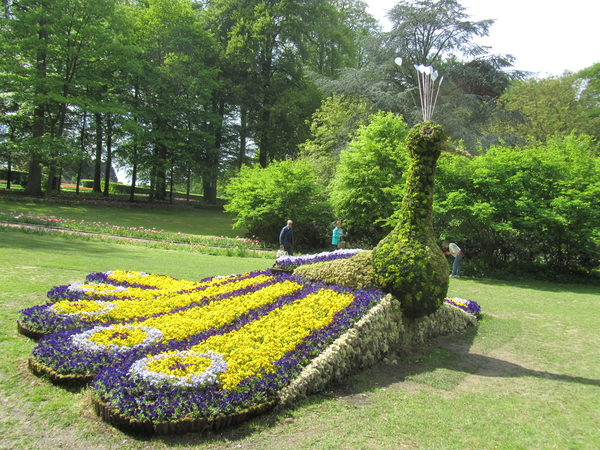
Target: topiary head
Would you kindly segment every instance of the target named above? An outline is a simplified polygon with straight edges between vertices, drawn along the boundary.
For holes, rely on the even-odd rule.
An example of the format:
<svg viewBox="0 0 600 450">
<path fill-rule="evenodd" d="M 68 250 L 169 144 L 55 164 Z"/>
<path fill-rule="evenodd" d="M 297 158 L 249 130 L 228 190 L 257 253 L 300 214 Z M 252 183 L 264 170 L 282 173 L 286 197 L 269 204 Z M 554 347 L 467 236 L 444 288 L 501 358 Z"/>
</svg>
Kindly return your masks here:
<svg viewBox="0 0 600 450">
<path fill-rule="evenodd" d="M 441 125 L 430 122 L 422 122 L 414 126 L 410 131 L 407 137 L 407 146 L 409 154 L 411 158 L 420 159 L 424 157 L 433 157 L 437 159 L 440 153 L 440 143 L 445 141 L 447 137 Z"/>
</svg>

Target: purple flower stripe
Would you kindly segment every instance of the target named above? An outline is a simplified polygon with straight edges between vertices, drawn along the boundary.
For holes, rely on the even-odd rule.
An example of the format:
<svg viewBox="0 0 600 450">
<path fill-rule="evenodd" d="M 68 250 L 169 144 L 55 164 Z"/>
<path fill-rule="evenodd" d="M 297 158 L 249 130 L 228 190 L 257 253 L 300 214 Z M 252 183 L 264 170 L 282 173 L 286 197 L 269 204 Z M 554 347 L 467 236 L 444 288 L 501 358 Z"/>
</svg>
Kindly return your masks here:
<svg viewBox="0 0 600 450">
<path fill-rule="evenodd" d="M 70 330 L 82 331 L 90 326 L 76 316 L 69 316 L 59 315 L 50 309 L 50 305 L 39 305 L 25 309 L 20 312 L 19 322 L 24 326 L 34 331 L 42 333 L 56 332 Z"/>
<path fill-rule="evenodd" d="M 86 295 L 84 291 L 79 291 L 69 290 L 70 285 L 59 285 L 61 286 L 56 286 L 47 292 L 48 301 L 54 303 L 58 301 L 66 300 L 71 301 L 78 301 L 83 299 Z"/>
<path fill-rule="evenodd" d="M 134 361 L 143 357 L 149 354 L 159 353 L 166 350 L 165 344 L 155 344 L 151 346 L 146 346 L 134 347 L 128 352 L 88 352 L 77 349 L 72 345 L 71 337 L 80 331 L 67 330 L 67 331 L 55 333 L 41 339 L 39 343 L 33 350 L 32 355 L 39 362 L 49 367 L 58 373 L 64 375 L 70 374 L 81 375 L 88 375 L 96 373 L 98 369 L 106 365 L 113 364 L 124 358 L 130 359 Z"/>
<path fill-rule="evenodd" d="M 331 252 L 324 252 L 317 254 L 302 256 L 284 256 L 277 259 L 276 258 L 275 265 L 283 268 L 288 267 L 293 267 L 320 262 L 329 261 L 340 259 L 346 259 L 351 257 L 363 250 L 357 249 L 344 249 Z"/>
<path fill-rule="evenodd" d="M 128 360 L 117 366 L 106 366 L 100 370 L 95 379 L 93 389 L 100 400 L 108 403 L 124 415 L 140 419 L 163 420 L 174 420 L 189 415 L 193 417 L 211 417 L 219 413 L 227 414 L 260 404 L 275 398 L 277 392 L 286 385 L 317 355 L 352 326 L 371 307 L 380 300 L 383 295 L 382 291 L 362 290 L 356 292 L 355 300 L 346 308 L 335 315 L 331 324 L 310 334 L 301 344 L 278 361 L 274 362 L 276 369 L 275 373 L 252 376 L 244 380 L 233 390 L 223 389 L 211 386 L 195 390 L 166 387 L 158 388 L 140 380 L 133 381 L 128 374 L 129 367 L 134 363 Z M 304 295 L 322 288 L 311 284 Z"/>
</svg>

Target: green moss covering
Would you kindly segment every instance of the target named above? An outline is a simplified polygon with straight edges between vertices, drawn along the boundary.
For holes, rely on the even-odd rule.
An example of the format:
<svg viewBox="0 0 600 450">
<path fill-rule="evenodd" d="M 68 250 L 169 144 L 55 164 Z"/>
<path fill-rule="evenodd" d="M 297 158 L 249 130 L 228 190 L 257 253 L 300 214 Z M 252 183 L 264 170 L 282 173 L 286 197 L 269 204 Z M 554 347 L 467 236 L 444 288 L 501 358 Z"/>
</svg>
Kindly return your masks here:
<svg viewBox="0 0 600 450">
<path fill-rule="evenodd" d="M 400 212 L 400 219 L 394 230 L 379 243 L 373 252 L 373 266 L 385 290 L 393 295 L 400 301 L 404 316 L 410 318 L 418 318 L 434 313 L 442 304 L 447 292 L 449 281 L 449 265 L 434 237 L 432 221 L 432 209 L 435 167 L 444 143 L 447 138 L 441 126 L 430 122 L 416 124 L 407 137 L 407 147 L 411 161 L 407 177 L 406 189 Z"/>
<path fill-rule="evenodd" d="M 347 259 L 342 259 L 301 266 L 294 270 L 294 274 L 299 274 L 313 281 L 321 281 L 332 284 L 337 284 L 355 289 L 362 288 L 381 288 L 381 285 L 378 284 L 374 268 L 372 264 L 372 251 L 362 251 Z"/>
</svg>

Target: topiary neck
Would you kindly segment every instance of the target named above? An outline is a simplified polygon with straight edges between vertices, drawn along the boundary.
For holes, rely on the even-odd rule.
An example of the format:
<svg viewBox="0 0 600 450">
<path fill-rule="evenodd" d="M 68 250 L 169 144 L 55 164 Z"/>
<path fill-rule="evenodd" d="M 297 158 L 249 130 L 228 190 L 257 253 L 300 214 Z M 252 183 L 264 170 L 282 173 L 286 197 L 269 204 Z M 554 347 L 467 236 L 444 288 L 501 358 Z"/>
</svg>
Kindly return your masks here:
<svg viewBox="0 0 600 450">
<path fill-rule="evenodd" d="M 428 122 L 418 124 L 412 129 L 407 138 L 407 145 L 411 161 L 407 176 L 406 188 L 401 210 L 400 227 L 415 237 L 420 236 L 433 236 L 432 213 L 434 182 L 436 163 L 440 155 L 440 143 L 446 140 L 441 126 Z"/>
</svg>

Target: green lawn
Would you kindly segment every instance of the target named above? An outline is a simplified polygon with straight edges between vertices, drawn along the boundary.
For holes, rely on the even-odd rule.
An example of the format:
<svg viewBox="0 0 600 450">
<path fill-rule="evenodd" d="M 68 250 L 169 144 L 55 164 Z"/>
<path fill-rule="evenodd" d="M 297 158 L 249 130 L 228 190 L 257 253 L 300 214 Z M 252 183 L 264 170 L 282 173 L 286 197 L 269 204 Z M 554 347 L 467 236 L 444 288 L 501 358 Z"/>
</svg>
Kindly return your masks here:
<svg viewBox="0 0 600 450">
<path fill-rule="evenodd" d="M 0 197 L 0 212 L 17 214 L 21 213 L 42 216 L 53 216 L 77 221 L 96 222 L 113 226 L 144 228 L 160 230 L 173 233 L 234 237 L 238 236 L 243 237 L 246 232 L 245 228 L 233 230 L 232 226 L 234 222 L 231 216 L 219 209 L 156 207 L 134 207 L 122 208 L 110 206 L 96 206 L 92 204 L 63 205 L 49 202 L 31 201 L 17 201 L 11 200 L 6 197 Z"/>
<path fill-rule="evenodd" d="M 217 257 L 182 252 L 0 231 L 0 251 L 4 258 L 0 275 L 0 384 L 2 404 L 0 411 L 0 449 L 147 449 L 506 449 L 600 449 L 600 329 L 600 287 L 539 282 L 510 283 L 470 278 L 452 279 L 449 294 L 477 301 L 485 313 L 479 327 L 463 334 L 438 339 L 425 349 L 415 349 L 411 355 L 397 355 L 296 406 L 262 416 L 219 434 L 140 438 L 124 434 L 94 417 L 87 389 L 71 392 L 30 375 L 25 362 L 35 344 L 17 333 L 15 323 L 20 309 L 44 302 L 47 290 L 56 285 L 82 281 L 88 273 L 115 269 L 140 270 L 196 280 L 211 275 L 223 275 L 270 267 L 272 260 Z"/>
</svg>

